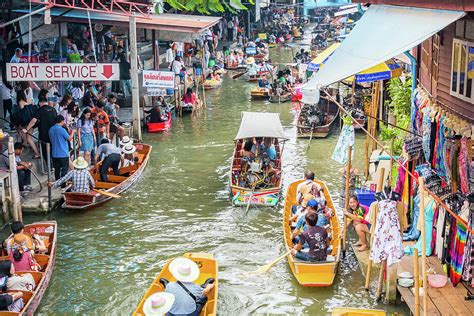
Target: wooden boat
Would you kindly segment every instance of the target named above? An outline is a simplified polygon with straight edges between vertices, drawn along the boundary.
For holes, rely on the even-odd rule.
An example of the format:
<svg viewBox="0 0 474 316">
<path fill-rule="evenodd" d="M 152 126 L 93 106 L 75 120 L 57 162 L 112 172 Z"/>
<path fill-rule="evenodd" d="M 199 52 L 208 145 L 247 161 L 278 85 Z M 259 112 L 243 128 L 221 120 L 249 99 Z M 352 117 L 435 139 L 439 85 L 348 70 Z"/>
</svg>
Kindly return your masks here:
<svg viewBox="0 0 474 316">
<path fill-rule="evenodd" d="M 168 130 L 171 129 L 172 125 L 172 116 L 169 112 L 167 121 L 158 123 L 146 123 L 147 131 L 150 133 L 154 133 L 163 132 Z"/>
<path fill-rule="evenodd" d="M 204 84 L 204 88 L 205 90 L 209 90 L 213 89 L 218 88 L 222 85 L 223 80 L 221 79 L 217 80 L 219 81 L 213 80 L 205 80 Z"/>
<path fill-rule="evenodd" d="M 263 88 L 257 87 L 253 89 L 252 89 L 250 93 L 251 95 L 251 99 L 254 100 L 268 99 L 269 95 L 269 89 L 267 88 Z"/>
<path fill-rule="evenodd" d="M 55 262 L 57 242 L 57 225 L 56 221 L 43 221 L 25 225 L 24 233 L 29 235 L 38 234 L 45 244 L 47 251 L 45 254 L 35 254 L 35 259 L 41 267 L 41 271 L 37 272 L 33 271 L 16 271 L 16 274 L 21 275 L 29 273 L 33 276 L 36 286 L 34 291 L 21 291 L 23 294 L 24 305 L 23 309 L 19 312 L 0 311 L 0 316 L 17 315 L 33 315 L 38 307 L 49 284 L 55 266 Z M 9 260 L 9 258 L 5 252 L 0 260 Z M 17 291 L 6 291 L 9 292 L 19 292 Z"/>
<path fill-rule="evenodd" d="M 261 75 L 259 74 L 255 75 L 249 75 L 248 78 L 248 82 L 258 82 L 259 78 L 260 80 Z"/>
<path fill-rule="evenodd" d="M 270 53 L 267 52 L 263 53 L 257 54 L 253 56 L 256 62 L 260 62 L 268 60 L 269 54 Z"/>
<path fill-rule="evenodd" d="M 247 66 L 245 65 L 239 65 L 235 67 L 227 67 L 226 65 L 225 69 L 228 70 L 246 70 L 247 68 Z"/>
<path fill-rule="evenodd" d="M 322 125 L 318 125 L 313 127 L 306 125 L 306 119 L 309 112 L 314 105 L 310 105 L 306 104 L 303 105 L 297 119 L 297 138 L 311 138 L 311 134 L 313 138 L 323 138 L 327 137 L 330 132 L 333 125 L 337 120 L 340 111 L 338 106 L 329 100 L 325 99 L 322 96 L 319 103 L 319 108 L 323 111 L 324 115 L 323 121 Z"/>
<path fill-rule="evenodd" d="M 340 307 L 338 308 L 334 308 L 332 312 L 332 316 L 385 316 L 386 314 L 385 310 L 366 309 L 352 308 Z"/>
<path fill-rule="evenodd" d="M 333 284 L 337 271 L 341 251 L 340 228 L 337 213 L 332 217 L 328 233 L 331 238 L 330 246 L 332 246 L 331 252 L 328 256 L 327 261 L 309 263 L 295 258 L 291 253 L 287 257 L 290 268 L 298 283 L 304 286 L 329 286 Z M 289 221 L 292 206 L 297 205 L 297 186 L 305 180 L 300 180 L 295 182 L 291 183 L 287 191 L 283 213 L 283 233 L 285 246 L 288 252 L 294 245 L 290 235 L 292 230 Z M 314 182 L 319 184 L 323 190 L 326 201 L 326 206 L 336 212 L 326 184 L 322 181 L 315 180 Z"/>
<path fill-rule="evenodd" d="M 194 282 L 198 284 L 202 284 L 209 278 L 215 278 L 214 289 L 209 293 L 208 300 L 201 313 L 200 316 L 209 315 L 217 315 L 218 285 L 218 266 L 217 261 L 212 254 L 206 253 L 187 253 L 182 256 L 191 259 L 197 264 L 200 269 L 200 273 L 199 278 Z M 164 278 L 171 282 L 175 282 L 176 281 L 169 270 L 169 265 L 172 260 L 171 258 L 163 268 L 161 272 L 157 276 L 147 291 L 133 314 L 135 316 L 141 316 L 145 315 L 143 311 L 143 305 L 148 297 L 155 293 L 164 291 L 163 285 L 159 281 L 160 278 Z"/>
<path fill-rule="evenodd" d="M 269 102 L 274 103 L 284 103 L 290 101 L 292 96 L 291 94 L 287 94 L 279 96 L 274 94 L 270 94 L 269 98 Z"/>
<path fill-rule="evenodd" d="M 121 176 L 116 176 L 109 169 L 108 178 L 108 182 L 100 182 L 99 167 L 95 166 L 89 169 L 90 172 L 95 182 L 95 188 L 98 189 L 103 190 L 108 193 L 118 194 L 123 192 L 136 182 L 141 175 L 147 164 L 151 153 L 152 146 L 146 144 L 139 143 L 135 144 L 138 161 L 132 166 L 120 168 L 120 172 Z M 63 193 L 64 201 L 62 208 L 66 209 L 85 210 L 94 208 L 107 202 L 113 198 L 112 196 L 102 194 L 94 190 L 92 190 L 88 193 L 67 192 Z"/>
<path fill-rule="evenodd" d="M 230 188 L 232 200 L 232 204 L 236 206 L 247 206 L 247 204 L 263 206 L 275 206 L 279 200 L 282 181 L 281 155 L 283 150 L 282 144 L 286 139 L 279 117 L 279 113 L 243 112 L 242 122 L 236 137 L 230 173 Z M 276 175 L 272 178 L 265 176 L 264 168 L 257 166 L 258 170 L 251 168 L 249 163 L 243 160 L 241 152 L 246 139 L 253 139 L 262 135 L 273 138 L 273 144 L 277 153 L 277 158 L 273 163 L 273 167 Z M 255 165 L 260 165 L 256 161 Z M 248 183 L 252 180 L 252 183 Z"/>
</svg>

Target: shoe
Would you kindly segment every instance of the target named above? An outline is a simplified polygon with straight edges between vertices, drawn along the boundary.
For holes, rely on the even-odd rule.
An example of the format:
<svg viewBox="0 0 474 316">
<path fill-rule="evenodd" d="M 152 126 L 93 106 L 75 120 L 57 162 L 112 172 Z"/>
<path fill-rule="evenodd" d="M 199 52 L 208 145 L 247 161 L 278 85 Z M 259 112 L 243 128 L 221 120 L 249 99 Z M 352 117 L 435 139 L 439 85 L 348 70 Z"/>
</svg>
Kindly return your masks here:
<svg viewBox="0 0 474 316">
<path fill-rule="evenodd" d="M 34 189 L 29 185 L 25 185 L 24 187 L 24 191 L 31 191 Z"/>
<path fill-rule="evenodd" d="M 216 281 L 215 280 L 214 278 L 208 278 L 205 282 L 205 283 L 201 285 L 202 288 L 206 288 L 208 286 L 206 285 L 212 284 Z"/>
<path fill-rule="evenodd" d="M 166 287 L 169 282 L 168 280 L 164 278 L 160 278 L 159 281 L 163 286 L 166 290 Z"/>
</svg>

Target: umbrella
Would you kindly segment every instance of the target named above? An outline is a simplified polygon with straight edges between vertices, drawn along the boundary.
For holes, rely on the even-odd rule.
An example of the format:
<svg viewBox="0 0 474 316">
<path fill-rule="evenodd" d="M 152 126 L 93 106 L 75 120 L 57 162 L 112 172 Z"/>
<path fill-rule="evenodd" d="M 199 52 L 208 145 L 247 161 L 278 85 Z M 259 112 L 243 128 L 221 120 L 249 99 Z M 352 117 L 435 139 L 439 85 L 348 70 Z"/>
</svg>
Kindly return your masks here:
<svg viewBox="0 0 474 316">
<path fill-rule="evenodd" d="M 318 71 L 333 53 L 340 44 L 341 43 L 333 43 L 333 44 L 320 53 L 317 57 L 310 62 L 307 69 L 309 71 Z"/>
</svg>

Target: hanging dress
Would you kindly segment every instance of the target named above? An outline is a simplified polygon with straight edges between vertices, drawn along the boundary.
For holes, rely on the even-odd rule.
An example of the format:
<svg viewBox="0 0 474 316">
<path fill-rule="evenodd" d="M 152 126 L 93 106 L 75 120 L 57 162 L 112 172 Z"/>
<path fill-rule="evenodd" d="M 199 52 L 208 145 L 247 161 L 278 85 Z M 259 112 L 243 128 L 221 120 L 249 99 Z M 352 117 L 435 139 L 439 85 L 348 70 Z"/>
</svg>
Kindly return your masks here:
<svg viewBox="0 0 474 316">
<path fill-rule="evenodd" d="M 336 146 L 332 155 L 332 159 L 341 164 L 346 164 L 348 156 L 348 147 L 354 145 L 354 128 L 352 124 L 348 125 L 344 124 L 342 129 Z M 351 159 L 355 158 L 354 157 L 354 150 L 352 150 L 352 155 Z"/>
<path fill-rule="evenodd" d="M 402 242 L 400 231 L 400 223 L 396 206 L 397 202 L 390 200 L 383 200 L 378 203 L 379 207 L 376 224 L 374 232 L 374 242 L 369 257 L 374 263 L 379 263 L 387 259 L 387 265 L 389 266 L 400 261 L 403 255 Z"/>
</svg>

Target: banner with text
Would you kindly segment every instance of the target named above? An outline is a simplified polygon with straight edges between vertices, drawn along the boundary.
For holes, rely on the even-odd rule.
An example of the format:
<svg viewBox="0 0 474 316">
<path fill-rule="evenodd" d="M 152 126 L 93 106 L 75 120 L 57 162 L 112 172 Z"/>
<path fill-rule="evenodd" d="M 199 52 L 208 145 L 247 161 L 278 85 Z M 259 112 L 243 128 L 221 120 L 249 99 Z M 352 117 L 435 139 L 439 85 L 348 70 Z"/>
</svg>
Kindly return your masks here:
<svg viewBox="0 0 474 316">
<path fill-rule="evenodd" d="M 170 89 L 174 89 L 175 81 L 175 76 L 174 72 L 166 71 L 143 70 L 143 87 L 153 87 L 166 89 L 166 88 Z"/>
<path fill-rule="evenodd" d="M 120 80 L 120 73 L 119 64 L 115 63 L 114 64 L 76 63 L 7 63 L 7 80 L 10 81 L 95 81 Z"/>
</svg>

